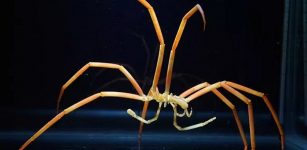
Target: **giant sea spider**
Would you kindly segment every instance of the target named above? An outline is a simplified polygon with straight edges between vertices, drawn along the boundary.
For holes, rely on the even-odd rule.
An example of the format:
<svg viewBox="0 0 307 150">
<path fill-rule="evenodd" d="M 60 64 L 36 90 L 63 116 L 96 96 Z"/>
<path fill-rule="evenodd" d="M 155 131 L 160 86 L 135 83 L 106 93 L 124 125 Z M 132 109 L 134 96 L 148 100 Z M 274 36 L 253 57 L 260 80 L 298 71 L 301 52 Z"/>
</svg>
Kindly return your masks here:
<svg viewBox="0 0 307 150">
<path fill-rule="evenodd" d="M 216 119 L 215 117 L 203 122 L 193 125 L 185 127 L 181 127 L 177 122 L 177 117 L 191 116 L 193 111 L 189 111 L 189 103 L 199 97 L 209 92 L 213 92 L 221 101 L 231 109 L 242 139 L 245 149 L 249 148 L 243 128 L 235 107 L 227 98 L 218 91 L 220 87 L 237 97 L 248 106 L 248 110 L 251 150 L 256 148 L 254 128 L 254 117 L 252 101 L 242 94 L 239 90 L 262 98 L 271 113 L 279 131 L 281 143 L 281 149 L 284 149 L 284 132 L 274 109 L 265 94 L 236 83 L 228 81 L 222 81 L 211 84 L 204 82 L 194 86 L 193 87 L 178 95 L 170 93 L 170 89 L 175 55 L 176 49 L 180 40 L 188 20 L 194 14 L 199 11 L 202 17 L 204 24 L 204 28 L 205 30 L 206 22 L 204 12 L 200 5 L 196 5 L 183 17 L 174 41 L 170 53 L 165 83 L 165 88 L 163 93 L 159 92 L 157 85 L 160 77 L 161 69 L 163 62 L 164 51 L 165 45 L 164 40 L 157 17 L 153 8 L 146 0 L 138 0 L 144 7 L 148 9 L 157 36 L 160 44 L 158 57 L 155 71 L 151 88 L 147 94 L 145 94 L 131 74 L 121 65 L 111 63 L 89 62 L 78 71 L 62 86 L 58 100 L 58 106 L 65 89 L 89 68 L 99 68 L 116 69 L 122 72 L 130 82 L 138 94 L 114 91 L 103 91 L 92 95 L 78 102 L 59 113 L 39 130 L 20 147 L 21 150 L 24 149 L 32 142 L 53 125 L 66 115 L 87 104 L 99 98 L 108 97 L 115 97 L 144 102 L 143 110 L 140 116 L 136 114 L 133 110 L 129 109 L 126 111 L 130 116 L 140 121 L 139 136 L 140 137 L 142 133 L 144 123 L 149 124 L 157 120 L 159 116 L 162 106 L 170 104 L 173 109 L 173 125 L 179 130 L 190 130 L 204 126 Z M 153 118 L 146 120 L 146 116 L 148 105 L 151 101 L 157 102 L 159 106 L 155 115 Z M 183 113 L 178 113 L 177 108 L 184 109 Z"/>
</svg>

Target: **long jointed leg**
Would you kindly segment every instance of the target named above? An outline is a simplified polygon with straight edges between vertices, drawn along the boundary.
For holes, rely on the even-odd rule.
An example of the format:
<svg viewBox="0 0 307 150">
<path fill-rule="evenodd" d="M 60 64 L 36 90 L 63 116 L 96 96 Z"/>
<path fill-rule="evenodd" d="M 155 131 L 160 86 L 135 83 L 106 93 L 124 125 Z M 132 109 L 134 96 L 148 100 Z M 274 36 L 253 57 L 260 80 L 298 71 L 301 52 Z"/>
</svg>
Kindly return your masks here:
<svg viewBox="0 0 307 150">
<path fill-rule="evenodd" d="M 224 82 L 218 82 L 214 84 L 213 84 L 202 89 L 192 94 L 188 97 L 186 98 L 188 102 L 200 96 L 216 89 L 221 87 L 221 86 L 223 87 L 231 93 L 238 97 L 241 100 L 248 105 L 248 109 L 249 123 L 250 128 L 251 144 L 252 149 L 256 148 L 255 147 L 255 143 L 254 126 L 254 120 L 252 107 L 251 102 L 249 99 L 237 91 L 230 87 L 225 88 L 225 86 L 222 86 Z"/>
<path fill-rule="evenodd" d="M 201 83 L 195 86 L 194 86 L 180 94 L 179 96 L 184 98 L 192 94 L 197 91 L 199 91 L 199 90 L 204 88 L 210 85 L 206 82 L 202 83 Z"/>
<path fill-rule="evenodd" d="M 152 84 L 151 90 L 155 91 L 159 80 L 162 66 L 163 61 L 164 51 L 165 45 L 163 36 L 158 20 L 156 16 L 156 14 L 152 6 L 145 0 L 138 0 L 143 6 L 147 8 L 149 13 L 151 17 L 152 22 L 154 26 L 154 28 L 156 32 L 160 45 L 159 54 L 158 58 L 155 72 L 153 82 L 153 86 Z"/>
<path fill-rule="evenodd" d="M 59 107 L 61 100 L 62 97 L 66 88 L 70 85 L 81 75 L 89 68 L 104 68 L 113 69 L 117 69 L 122 72 L 125 76 L 131 83 L 134 88 L 135 88 L 139 95 L 144 95 L 142 90 L 139 85 L 129 72 L 122 66 L 117 64 L 107 63 L 94 62 L 90 62 L 84 66 L 71 77 L 62 87 L 60 91 L 60 92 L 57 103 L 57 112 L 59 111 Z"/>
<path fill-rule="evenodd" d="M 156 114 L 152 119 L 146 120 L 143 118 L 137 115 L 136 114 L 133 110 L 129 109 L 127 111 L 128 114 L 132 117 L 140 121 L 141 122 L 148 124 L 149 124 L 157 120 L 159 116 L 162 104 L 162 101 L 161 103 L 160 101 L 159 106 L 157 110 Z"/>
<path fill-rule="evenodd" d="M 221 86 L 231 93 L 237 97 L 241 100 L 248 105 L 248 113 L 250 132 L 251 148 L 253 150 L 254 150 L 256 146 L 255 139 L 255 135 L 254 120 L 254 116 L 252 104 L 250 99 L 249 99 L 245 96 L 236 90 L 225 84 L 225 82 L 221 82 Z"/>
<path fill-rule="evenodd" d="M 159 41 L 160 45 L 159 53 L 156 66 L 155 72 L 153 80 L 152 86 L 149 92 L 149 96 L 155 92 L 156 92 L 157 87 L 160 76 L 163 61 L 165 45 L 163 35 L 157 18 L 154 10 L 152 6 L 145 0 L 137 0 L 146 8 L 147 8 L 149 13 L 156 32 L 157 37 Z M 142 114 L 141 116 L 144 120 L 146 117 L 147 110 L 148 108 L 149 102 L 145 102 L 143 106 Z M 142 131 L 143 129 L 143 122 L 140 122 L 140 125 L 138 135 L 138 139 L 140 145 Z"/>
<path fill-rule="evenodd" d="M 146 117 L 147 112 L 149 103 L 147 100 L 145 103 L 144 101 L 144 103 L 141 116 L 144 120 Z M 140 122 L 140 124 L 138 132 L 138 142 L 139 146 L 140 146 L 142 135 L 143 128 L 144 124 L 143 122 Z"/>
<path fill-rule="evenodd" d="M 202 16 L 202 17 L 204 24 L 204 30 L 205 28 L 206 22 L 204 13 L 200 5 L 198 4 L 192 8 L 182 19 L 181 23 L 178 30 L 174 41 L 172 47 L 170 54 L 170 58 L 169 59 L 167 73 L 166 78 L 165 89 L 165 93 L 167 93 L 168 95 L 170 88 L 172 75 L 173 69 L 174 60 L 175 56 L 176 49 L 180 40 L 186 24 L 188 20 L 195 12 L 199 11 Z"/>
<path fill-rule="evenodd" d="M 233 114 L 235 120 L 240 133 L 240 135 L 242 139 L 244 146 L 244 150 L 247 150 L 248 146 L 248 145 L 244 131 L 236 109 L 234 105 L 223 95 L 216 89 L 212 89 L 212 91 L 219 99 L 220 100 L 232 110 Z M 199 91 L 199 90 L 207 87 L 211 85 L 210 84 L 206 82 L 199 84 L 185 91 L 181 94 L 180 93 L 180 97 L 186 97 L 195 92 Z M 202 93 L 205 94 L 207 93 Z"/>
<path fill-rule="evenodd" d="M 71 106 L 64 110 L 58 114 L 46 124 L 39 130 L 30 138 L 19 148 L 19 150 L 23 150 L 24 149 L 32 142 L 37 138 L 49 128 L 57 122 L 66 115 L 79 108 L 95 100 L 100 97 L 115 97 L 131 99 L 141 101 L 146 101 L 146 100 L 143 96 L 139 96 L 139 95 L 121 92 L 102 92 L 95 94 L 86 98 Z"/>
<path fill-rule="evenodd" d="M 276 112 L 271 104 L 269 100 L 265 94 L 254 90 L 244 86 L 231 82 L 227 81 L 225 84 L 234 88 L 248 93 L 262 98 L 264 101 L 269 110 L 270 111 L 273 118 L 278 128 L 280 136 L 281 144 L 281 148 L 284 149 L 285 141 L 285 139 L 283 129 L 281 124 L 276 113 Z"/>
<path fill-rule="evenodd" d="M 216 117 L 214 117 L 204 122 L 196 124 L 190 126 L 184 127 L 179 126 L 177 122 L 177 106 L 176 106 L 173 104 L 171 104 L 173 108 L 174 113 L 173 118 L 174 116 L 173 124 L 178 130 L 182 131 L 189 130 L 202 127 L 210 123 L 216 119 Z"/>
<path fill-rule="evenodd" d="M 221 81 L 223 82 L 218 82 L 202 89 L 198 89 L 198 91 L 196 90 L 197 88 L 195 85 L 194 89 L 189 89 L 189 92 L 185 92 L 181 95 L 186 95 L 191 94 L 187 99 L 188 102 L 208 92 L 218 88 L 222 87 L 237 97 L 241 100 L 248 105 L 248 113 L 249 117 L 250 133 L 252 149 L 255 149 L 255 144 L 254 123 L 254 119 L 253 110 L 251 102 L 252 101 L 236 90 L 234 89 L 237 89 L 248 93 L 262 98 L 270 111 L 277 126 L 280 134 L 281 142 L 281 148 L 284 149 L 284 133 L 275 111 L 266 96 L 262 93 L 246 87 L 235 83 L 226 81 Z M 194 91 L 195 93 L 192 92 Z"/>
</svg>

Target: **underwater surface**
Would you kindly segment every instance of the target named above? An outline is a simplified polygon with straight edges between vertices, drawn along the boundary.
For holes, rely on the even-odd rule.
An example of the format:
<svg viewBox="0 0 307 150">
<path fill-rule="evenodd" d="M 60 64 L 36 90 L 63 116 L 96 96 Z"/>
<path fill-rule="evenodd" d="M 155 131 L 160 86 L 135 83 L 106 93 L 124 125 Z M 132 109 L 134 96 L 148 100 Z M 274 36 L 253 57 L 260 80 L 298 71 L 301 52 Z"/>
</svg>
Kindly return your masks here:
<svg viewBox="0 0 307 150">
<path fill-rule="evenodd" d="M 81 110 L 69 115 L 45 133 L 29 146 L 29 149 L 102 149 L 129 149 L 133 150 L 139 149 L 137 132 L 138 130 L 138 121 L 132 118 L 124 111 Z M 214 114 L 217 118 L 215 121 L 202 128 L 189 131 L 179 131 L 172 126 L 172 112 L 167 111 L 161 113 L 159 120 L 149 125 L 145 125 L 142 138 L 142 142 L 140 148 L 145 150 L 164 149 L 168 150 L 179 149 L 190 149 L 194 150 L 199 149 L 243 149 L 243 145 L 238 131 L 235 124 L 227 118 L 232 118 L 226 113 L 218 113 Z M 42 110 L 38 111 L 24 111 L 20 114 L 12 113 L 19 117 L 10 122 L 11 126 L 6 127 L 6 131 L 0 131 L 0 139 L 1 148 L 6 149 L 16 149 L 28 138 L 32 135 L 34 131 L 30 131 L 26 129 L 38 129 L 44 123 L 43 120 L 47 121 L 53 113 L 49 110 Z M 273 132 L 271 128 L 266 129 L 260 126 L 270 126 L 271 124 L 262 123 L 270 117 L 265 115 L 260 115 L 255 118 L 259 124 L 256 125 L 256 141 L 258 149 L 280 149 L 280 144 L 277 132 Z M 197 120 L 204 120 L 200 118 L 211 118 L 211 114 L 195 113 L 193 119 L 184 124 L 185 117 L 179 122 L 185 126 Z M 42 123 L 30 124 L 21 128 L 19 124 L 25 122 L 36 122 L 41 119 Z M 151 110 L 148 115 L 151 116 L 154 114 Z M 247 115 L 239 114 L 243 119 Z M 244 123 L 248 120 L 242 120 L 244 126 L 248 125 Z"/>
</svg>

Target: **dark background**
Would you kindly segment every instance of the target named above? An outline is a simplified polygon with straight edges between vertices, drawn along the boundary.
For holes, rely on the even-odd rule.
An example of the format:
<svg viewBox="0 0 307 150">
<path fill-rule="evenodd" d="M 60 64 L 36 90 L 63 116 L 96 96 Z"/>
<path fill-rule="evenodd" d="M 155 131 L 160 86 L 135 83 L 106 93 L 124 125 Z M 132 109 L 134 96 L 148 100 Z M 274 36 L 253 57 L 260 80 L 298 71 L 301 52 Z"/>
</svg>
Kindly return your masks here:
<svg viewBox="0 0 307 150">
<path fill-rule="evenodd" d="M 12 6 L 10 23 L 11 27 L 9 39 L 8 67 L 5 94 L 0 106 L 2 113 L 1 119 L 6 120 L 1 126 L 1 135 L 9 137 L 0 144 L 8 148 L 16 148 L 44 124 L 55 115 L 56 102 L 61 86 L 79 69 L 88 62 L 110 62 L 124 65 L 137 80 L 146 94 L 150 87 L 154 71 L 159 44 L 148 12 L 142 5 L 135 0 L 113 0 L 41 1 L 35 0 L 25 1 L 15 0 Z M 203 1 L 179 0 L 158 1 L 149 1 L 154 8 L 160 23 L 166 46 L 165 50 L 164 65 L 162 69 L 160 91 L 164 90 L 163 80 L 165 76 L 169 53 L 174 38 L 181 20 L 185 13 L 198 3 L 202 6 L 206 15 L 207 23 L 206 30 L 202 32 L 202 22 L 200 14 L 196 13 L 188 22 L 177 50 L 174 69 L 174 78 L 172 83 L 171 90 L 174 94 L 179 94 L 190 87 L 204 81 L 211 83 L 227 80 L 242 84 L 267 94 L 278 113 L 281 58 L 281 49 L 283 14 L 283 1 L 278 0 L 264 1 L 245 1 L 209 0 Z M 48 131 L 33 144 L 33 148 L 41 148 L 42 144 L 59 146 L 54 149 L 66 149 L 66 145 L 76 144 L 76 147 L 67 147 L 74 149 L 90 148 L 99 149 L 91 139 L 100 144 L 99 138 L 104 139 L 104 134 L 88 137 L 87 134 L 107 131 L 124 136 L 130 135 L 130 143 L 123 140 L 120 148 L 133 149 L 136 145 L 138 122 L 130 118 L 125 112 L 127 108 L 132 108 L 139 112 L 143 103 L 127 101 L 123 99 L 106 98 L 105 102 L 101 99 L 86 106 L 65 118 Z M 145 149 L 155 145 L 159 150 L 161 145 L 167 149 L 172 149 L 172 144 L 163 141 L 168 141 L 174 145 L 179 140 L 170 140 L 173 134 L 179 137 L 192 137 L 192 142 L 202 142 L 196 149 L 211 146 L 216 148 L 235 149 L 243 147 L 230 110 L 210 93 L 191 104 L 195 117 L 189 120 L 185 119 L 179 122 L 185 125 L 194 124 L 213 116 L 218 116 L 216 122 L 206 127 L 183 133 L 177 131 L 172 125 L 172 113 L 170 107 L 165 108 L 161 115 L 161 121 L 145 127 Z M 123 91 L 136 93 L 118 70 L 90 69 L 68 88 L 63 98 L 62 108 L 67 107 L 90 95 L 103 90 Z M 252 99 L 254 104 L 256 131 L 261 149 L 269 147 L 279 148 L 277 129 L 262 100 L 258 97 L 247 95 Z M 238 99 L 225 91 L 221 90 L 237 107 L 246 133 L 248 133 L 247 106 Z M 212 135 L 218 135 L 225 138 L 221 138 L 221 144 L 215 141 L 203 142 L 198 139 L 194 141 L 195 135 L 207 134 Z M 111 150 L 118 143 L 107 138 L 106 143 Z M 152 142 L 156 138 L 149 133 L 162 134 L 165 140 L 160 140 Z M 262 138 L 269 138 L 273 142 L 263 144 Z M 157 104 L 151 104 L 150 110 L 155 111 Z M 81 138 L 75 141 L 68 138 L 77 136 Z M 60 137 L 67 140 L 63 142 Z"/>
</svg>

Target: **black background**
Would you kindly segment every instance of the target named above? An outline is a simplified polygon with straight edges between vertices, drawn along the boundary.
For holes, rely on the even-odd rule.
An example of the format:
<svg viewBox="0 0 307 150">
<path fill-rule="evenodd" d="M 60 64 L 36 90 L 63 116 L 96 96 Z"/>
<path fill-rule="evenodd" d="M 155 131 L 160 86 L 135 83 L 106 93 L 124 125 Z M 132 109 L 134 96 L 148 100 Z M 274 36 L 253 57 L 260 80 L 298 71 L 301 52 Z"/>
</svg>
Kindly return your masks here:
<svg viewBox="0 0 307 150">
<path fill-rule="evenodd" d="M 1 132 L 14 131 L 30 131 L 30 133 L 22 136 L 17 140 L 7 139 L 11 145 L 19 145 L 35 131 L 55 115 L 56 100 L 62 85 L 79 69 L 88 62 L 106 62 L 123 64 L 139 82 L 146 94 L 150 87 L 157 56 L 158 41 L 147 10 L 141 4 L 134 0 L 115 0 L 39 1 L 35 0 L 23 1 L 15 0 L 12 8 L 10 42 L 8 57 L 7 83 L 5 95 L 1 103 L 2 118 L 6 120 Z M 176 0 L 158 1 L 150 1 L 155 10 L 165 39 L 165 54 L 161 77 L 160 91 L 164 90 L 163 80 L 165 76 L 169 53 L 171 46 L 181 20 L 185 13 L 198 3 L 203 7 L 207 21 L 206 31 L 202 32 L 202 22 L 200 14 L 196 13 L 188 22 L 177 50 L 174 68 L 174 77 L 171 88 L 171 92 L 179 94 L 190 87 L 204 81 L 211 83 L 227 80 L 242 84 L 262 92 L 267 93 L 274 107 L 278 109 L 279 86 L 280 78 L 283 1 L 278 0 L 266 1 L 252 1 L 238 0 L 234 1 L 220 0 L 193 1 L 189 0 Z M 127 81 L 119 80 L 124 76 L 117 70 L 90 69 L 68 88 L 63 98 L 61 108 L 65 108 L 90 95 L 103 90 L 123 91 L 136 93 Z M 216 127 L 210 126 L 210 132 L 218 134 L 225 132 L 233 133 L 238 136 L 237 130 L 231 115 L 231 110 L 209 93 L 191 104 L 195 115 L 202 112 L 210 116 L 215 115 L 219 118 L 219 113 L 227 113 L 229 118 L 221 119 Z M 255 117 L 263 115 L 265 123 L 256 120 L 256 138 L 258 133 L 262 135 L 271 134 L 278 137 L 276 127 L 269 115 L 268 111 L 260 98 L 248 96 L 254 101 Z M 112 98 L 104 101 L 99 100 L 80 109 L 85 110 L 105 110 L 125 112 L 126 109 L 131 108 L 140 111 L 142 103 L 119 100 Z M 77 116 L 72 124 L 64 122 L 70 122 L 69 117 L 56 126 L 65 129 L 78 128 L 72 131 L 82 131 L 86 128 L 90 133 L 92 127 L 99 128 L 95 121 L 76 124 Z M 225 91 L 221 90 L 238 108 L 246 132 L 248 134 L 247 119 L 247 107 L 239 100 Z M 172 125 L 172 115 L 168 116 L 165 123 L 156 123 L 151 127 L 147 126 L 149 131 L 162 132 L 170 130 L 176 132 Z M 138 123 L 123 113 L 120 119 L 127 119 L 104 125 L 109 127 L 125 124 L 131 127 L 136 136 Z M 51 113 L 41 118 L 35 116 L 40 115 L 41 110 L 47 110 Z M 197 117 L 191 123 L 196 123 L 205 119 Z M 120 79 L 112 84 L 104 85 L 115 79 Z M 203 130 L 196 129 L 193 133 L 202 133 Z M 40 114 L 25 115 L 32 111 Z M 154 112 L 156 104 L 149 107 Z M 123 130 L 130 129 L 122 126 L 118 126 Z M 172 111 L 167 106 L 166 111 Z M 98 118 L 101 122 L 104 118 Z M 241 138 L 237 138 L 239 143 Z"/>
</svg>

